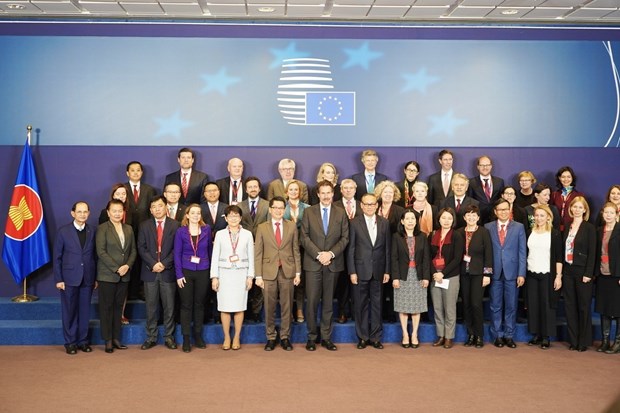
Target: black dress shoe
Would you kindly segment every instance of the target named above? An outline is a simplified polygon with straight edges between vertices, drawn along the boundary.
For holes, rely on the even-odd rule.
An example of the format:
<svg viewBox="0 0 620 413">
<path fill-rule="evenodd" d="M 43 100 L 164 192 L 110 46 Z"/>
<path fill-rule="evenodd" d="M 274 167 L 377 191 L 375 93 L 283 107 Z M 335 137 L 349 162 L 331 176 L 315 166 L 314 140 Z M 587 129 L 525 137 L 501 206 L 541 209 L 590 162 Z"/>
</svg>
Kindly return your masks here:
<svg viewBox="0 0 620 413">
<path fill-rule="evenodd" d="M 359 349 L 365 349 L 367 347 L 368 343 L 367 341 L 363 339 L 359 339 L 356 348 Z"/>
<path fill-rule="evenodd" d="M 412 347 L 411 343 L 409 342 L 406 343 L 402 342 L 401 343 L 401 347 L 405 348 L 409 348 Z"/>
<path fill-rule="evenodd" d="M 578 352 L 583 352 L 587 351 L 587 347 L 585 346 L 579 346 L 577 349 Z"/>
<path fill-rule="evenodd" d="M 73 344 L 65 346 L 66 352 L 66 353 L 70 355 L 73 355 L 77 354 L 77 346 Z"/>
<path fill-rule="evenodd" d="M 292 351 L 293 349 L 292 345 L 289 339 L 288 338 L 286 339 L 282 339 L 280 343 L 280 346 L 286 351 Z"/>
<path fill-rule="evenodd" d="M 528 342 L 528 346 L 531 346 L 540 345 L 542 341 L 541 337 L 536 335 L 529 341 Z"/>
<path fill-rule="evenodd" d="M 182 346 L 182 351 L 186 353 L 192 352 L 191 351 L 191 345 L 189 341 L 185 341 L 185 339 Z"/>
<path fill-rule="evenodd" d="M 369 343 L 376 349 L 382 349 L 384 348 L 383 344 L 379 341 L 370 341 Z"/>
<path fill-rule="evenodd" d="M 156 343 L 152 341 L 148 340 L 146 340 L 141 346 L 141 350 L 147 350 L 152 348 L 156 346 Z"/>
<path fill-rule="evenodd" d="M 204 349 L 206 348 L 206 344 L 202 338 L 201 336 L 197 336 L 196 338 L 195 336 L 195 346 L 200 349 Z"/>
<path fill-rule="evenodd" d="M 108 353 L 113 353 L 114 349 L 113 344 L 112 346 L 112 341 L 106 341 L 105 344 L 105 352 Z"/>
<path fill-rule="evenodd" d="M 516 348 L 517 346 L 513 339 L 511 338 L 504 338 L 504 344 L 508 347 L 512 349 Z"/>
<path fill-rule="evenodd" d="M 540 345 L 541 349 L 548 349 L 550 346 L 550 342 L 549 338 L 544 338 L 543 340 L 542 338 Z"/>
<path fill-rule="evenodd" d="M 267 351 L 272 351 L 274 350 L 276 345 L 276 341 L 274 340 L 268 340 L 264 347 L 264 350 Z"/>
<path fill-rule="evenodd" d="M 165 341 L 165 346 L 169 349 L 173 350 L 177 349 L 177 345 L 174 339 L 172 338 L 166 338 Z"/>
<path fill-rule="evenodd" d="M 316 345 L 314 341 L 312 340 L 308 340 L 306 344 L 306 350 L 311 351 L 315 351 L 316 349 Z"/>
<path fill-rule="evenodd" d="M 475 348 L 483 348 L 484 346 L 484 341 L 482 337 L 478 336 L 479 337 L 476 337 L 474 345 L 475 345 Z"/>
<path fill-rule="evenodd" d="M 330 351 L 335 351 L 337 350 L 337 346 L 332 342 L 329 340 L 321 340 L 321 346 L 325 348 Z"/>
<path fill-rule="evenodd" d="M 126 350 L 128 347 L 125 345 L 121 343 L 117 340 L 113 340 L 112 343 L 114 348 L 117 349 L 122 350 Z"/>
<path fill-rule="evenodd" d="M 467 340 L 464 344 L 465 347 L 469 347 L 473 346 L 475 338 L 475 336 L 473 335 L 469 335 Z"/>
<path fill-rule="evenodd" d="M 92 347 L 88 344 L 80 344 L 82 345 L 78 345 L 78 349 L 82 351 L 83 352 L 88 353 L 92 352 Z"/>
<path fill-rule="evenodd" d="M 495 347 L 501 348 L 504 347 L 504 342 L 502 338 L 496 338 L 493 343 Z"/>
<path fill-rule="evenodd" d="M 570 350 L 568 351 L 574 351 L 578 350 L 578 347 L 574 345 L 570 344 L 568 349 Z"/>
</svg>

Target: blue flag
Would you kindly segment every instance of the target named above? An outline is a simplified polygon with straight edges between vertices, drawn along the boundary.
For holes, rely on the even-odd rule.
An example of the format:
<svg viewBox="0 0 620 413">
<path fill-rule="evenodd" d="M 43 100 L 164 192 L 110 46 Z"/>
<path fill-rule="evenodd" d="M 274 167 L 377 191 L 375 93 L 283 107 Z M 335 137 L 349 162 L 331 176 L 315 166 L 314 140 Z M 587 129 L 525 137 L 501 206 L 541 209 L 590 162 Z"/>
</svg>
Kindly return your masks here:
<svg viewBox="0 0 620 413">
<path fill-rule="evenodd" d="M 24 147 L 7 217 L 2 255 L 3 260 L 13 276 L 16 283 L 20 284 L 30 274 L 50 261 L 50 253 L 42 203 L 39 194 L 39 189 L 28 140 Z"/>
<path fill-rule="evenodd" d="M 306 95 L 306 125 L 346 125 L 350 126 L 355 125 L 355 92 L 308 92 Z"/>
</svg>

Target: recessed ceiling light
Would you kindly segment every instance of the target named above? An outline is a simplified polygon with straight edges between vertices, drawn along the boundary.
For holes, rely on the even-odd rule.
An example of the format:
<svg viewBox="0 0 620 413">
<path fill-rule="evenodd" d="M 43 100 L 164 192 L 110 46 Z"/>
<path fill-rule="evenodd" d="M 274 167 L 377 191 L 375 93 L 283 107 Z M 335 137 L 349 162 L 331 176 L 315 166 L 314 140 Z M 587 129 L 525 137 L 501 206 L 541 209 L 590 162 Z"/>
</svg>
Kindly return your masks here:
<svg viewBox="0 0 620 413">
<path fill-rule="evenodd" d="M 7 4 L 6 7 L 11 10 L 21 10 L 25 9 L 25 6 L 22 4 Z"/>
<path fill-rule="evenodd" d="M 519 10 L 513 9 L 507 9 L 509 10 L 505 10 L 501 11 L 501 14 L 504 15 L 515 15 L 519 13 Z"/>
<path fill-rule="evenodd" d="M 259 7 L 258 10 L 259 12 L 266 13 L 271 13 L 275 11 L 275 8 L 271 7 Z"/>
</svg>

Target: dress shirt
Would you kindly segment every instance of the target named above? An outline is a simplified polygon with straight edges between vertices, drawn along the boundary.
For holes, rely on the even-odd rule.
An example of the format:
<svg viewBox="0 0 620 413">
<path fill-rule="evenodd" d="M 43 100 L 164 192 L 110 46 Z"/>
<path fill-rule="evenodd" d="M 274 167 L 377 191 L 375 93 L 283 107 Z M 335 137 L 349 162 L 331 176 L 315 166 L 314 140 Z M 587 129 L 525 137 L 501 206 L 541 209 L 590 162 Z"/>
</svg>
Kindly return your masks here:
<svg viewBox="0 0 620 413">
<path fill-rule="evenodd" d="M 376 216 L 372 215 L 374 216 L 368 217 L 368 216 L 364 214 L 366 225 L 368 229 L 373 247 L 376 241 L 377 233 L 377 223 Z"/>
</svg>

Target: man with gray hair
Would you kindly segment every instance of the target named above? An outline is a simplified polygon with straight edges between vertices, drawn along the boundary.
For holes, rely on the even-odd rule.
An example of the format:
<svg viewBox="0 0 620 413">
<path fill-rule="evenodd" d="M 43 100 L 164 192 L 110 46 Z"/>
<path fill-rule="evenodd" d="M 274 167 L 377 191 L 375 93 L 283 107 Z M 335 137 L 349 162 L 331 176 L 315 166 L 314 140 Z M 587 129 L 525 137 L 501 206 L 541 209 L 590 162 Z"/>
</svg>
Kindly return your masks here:
<svg viewBox="0 0 620 413">
<path fill-rule="evenodd" d="M 296 164 L 292 159 L 285 158 L 279 161 L 278 171 L 281 177 L 280 179 L 276 179 L 271 182 L 268 187 L 267 199 L 269 200 L 276 196 L 280 196 L 286 199 L 286 186 L 290 180 L 294 179 Z M 306 183 L 302 182 L 301 180 L 297 180 L 300 188 L 300 198 L 303 203 L 308 203 L 308 191 Z"/>
</svg>

